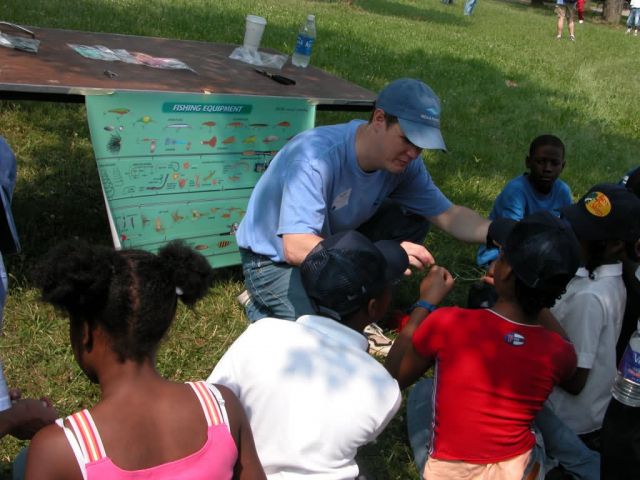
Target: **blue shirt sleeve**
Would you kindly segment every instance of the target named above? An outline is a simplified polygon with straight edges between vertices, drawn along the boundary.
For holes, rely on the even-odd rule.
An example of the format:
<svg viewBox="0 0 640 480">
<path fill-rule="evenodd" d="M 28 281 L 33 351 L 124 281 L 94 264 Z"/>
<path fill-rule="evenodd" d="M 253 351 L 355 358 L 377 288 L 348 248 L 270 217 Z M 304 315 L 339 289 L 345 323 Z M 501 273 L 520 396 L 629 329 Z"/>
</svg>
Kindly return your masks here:
<svg viewBox="0 0 640 480">
<path fill-rule="evenodd" d="M 488 217 L 492 220 L 498 218 L 509 218 L 518 221 L 524 218 L 526 210 L 526 199 L 521 182 L 521 177 L 517 177 L 509 182 L 495 200 L 494 205 Z M 498 257 L 499 251 L 497 248 L 489 248 L 483 245 L 478 249 L 476 261 L 479 266 L 486 266 Z"/>
<path fill-rule="evenodd" d="M 410 163 L 406 170 L 402 175 L 402 180 L 392 193 L 389 198 L 403 205 L 411 212 L 427 217 L 434 217 L 448 210 L 453 204 L 441 191 L 436 185 L 425 166 L 421 156 Z"/>
</svg>

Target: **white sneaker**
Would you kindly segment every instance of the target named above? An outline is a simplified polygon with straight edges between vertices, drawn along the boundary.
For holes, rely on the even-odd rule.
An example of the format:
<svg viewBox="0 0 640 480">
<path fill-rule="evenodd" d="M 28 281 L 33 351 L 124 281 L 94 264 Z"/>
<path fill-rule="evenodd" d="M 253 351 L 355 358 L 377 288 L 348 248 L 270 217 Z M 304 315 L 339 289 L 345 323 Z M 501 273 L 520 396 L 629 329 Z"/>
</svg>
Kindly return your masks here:
<svg viewBox="0 0 640 480">
<path fill-rule="evenodd" d="M 384 335 L 383 330 L 375 323 L 371 323 L 364 329 L 364 333 L 368 340 L 370 353 L 386 357 L 394 341 Z"/>
<path fill-rule="evenodd" d="M 237 302 L 243 307 L 246 307 L 251 298 L 250 294 L 249 294 L 248 290 L 245 290 L 239 294 L 236 298 Z"/>
<path fill-rule="evenodd" d="M 584 23 L 584 20 L 580 19 L 582 20 L 578 20 L 580 21 L 577 23 L 582 24 Z"/>
<path fill-rule="evenodd" d="M 630 28 L 628 28 L 625 33 L 627 34 L 631 33 L 632 29 Z"/>
</svg>

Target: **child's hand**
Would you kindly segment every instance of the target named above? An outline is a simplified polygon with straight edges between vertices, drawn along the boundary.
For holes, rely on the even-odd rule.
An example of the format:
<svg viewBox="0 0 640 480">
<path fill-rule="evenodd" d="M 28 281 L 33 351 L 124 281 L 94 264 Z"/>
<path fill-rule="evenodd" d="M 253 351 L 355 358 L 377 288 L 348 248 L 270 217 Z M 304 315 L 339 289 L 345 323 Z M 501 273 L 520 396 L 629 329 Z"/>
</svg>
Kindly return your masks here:
<svg viewBox="0 0 640 480">
<path fill-rule="evenodd" d="M 489 264 L 486 272 L 484 276 L 482 278 L 481 276 L 481 281 L 489 285 L 494 285 L 495 280 L 494 279 L 494 274 L 496 261 L 494 260 Z"/>
<path fill-rule="evenodd" d="M 438 305 L 454 287 L 455 282 L 449 271 L 443 267 L 437 265 L 433 265 L 430 270 L 426 277 L 425 276 L 420 285 L 420 299 L 424 300 L 434 305 Z"/>
</svg>

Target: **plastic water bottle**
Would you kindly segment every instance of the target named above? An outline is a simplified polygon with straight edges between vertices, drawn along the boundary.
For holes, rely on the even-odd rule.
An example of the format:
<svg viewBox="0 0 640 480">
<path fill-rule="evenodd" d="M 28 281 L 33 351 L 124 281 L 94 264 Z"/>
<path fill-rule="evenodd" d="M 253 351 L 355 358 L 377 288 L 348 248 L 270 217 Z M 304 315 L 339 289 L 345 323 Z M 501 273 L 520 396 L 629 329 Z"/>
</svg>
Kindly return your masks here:
<svg viewBox="0 0 640 480">
<path fill-rule="evenodd" d="M 635 407 L 640 407 L 640 330 L 636 330 L 631 337 L 628 345 L 621 360 L 612 390 L 613 397 L 621 403 L 628 406 Z"/>
<path fill-rule="evenodd" d="M 292 58 L 292 65 L 303 68 L 308 66 L 312 52 L 312 48 L 316 38 L 315 15 L 310 14 L 307 18 L 306 22 L 300 29 L 297 37 L 296 44 Z"/>
</svg>

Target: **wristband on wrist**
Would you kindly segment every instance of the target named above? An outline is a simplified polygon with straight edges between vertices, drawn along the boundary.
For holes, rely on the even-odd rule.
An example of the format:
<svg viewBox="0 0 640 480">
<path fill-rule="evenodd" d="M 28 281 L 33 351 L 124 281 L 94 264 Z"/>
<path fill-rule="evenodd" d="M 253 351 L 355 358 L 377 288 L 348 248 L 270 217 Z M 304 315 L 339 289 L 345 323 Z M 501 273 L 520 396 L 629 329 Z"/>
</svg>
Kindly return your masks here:
<svg viewBox="0 0 640 480">
<path fill-rule="evenodd" d="M 409 313 L 413 311 L 416 307 L 421 307 L 425 309 L 430 313 L 431 313 L 438 308 L 438 307 L 425 300 L 419 300 L 413 304 L 409 309 Z"/>
</svg>

